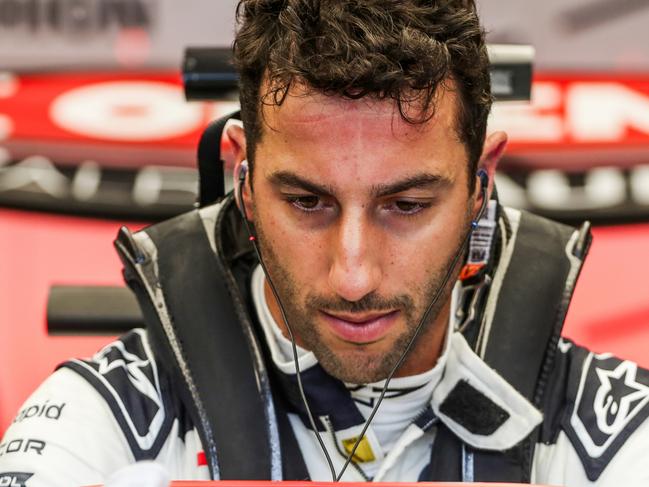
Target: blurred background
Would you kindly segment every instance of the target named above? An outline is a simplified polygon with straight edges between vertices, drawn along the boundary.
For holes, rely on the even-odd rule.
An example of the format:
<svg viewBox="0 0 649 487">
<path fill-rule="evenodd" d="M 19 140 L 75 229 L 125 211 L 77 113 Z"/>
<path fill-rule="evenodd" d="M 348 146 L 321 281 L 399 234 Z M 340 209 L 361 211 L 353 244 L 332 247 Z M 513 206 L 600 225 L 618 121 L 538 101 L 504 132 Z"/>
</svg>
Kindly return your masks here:
<svg viewBox="0 0 649 487">
<path fill-rule="evenodd" d="M 111 244 L 121 224 L 133 229 L 190 209 L 196 197 L 195 151 L 202 130 L 209 121 L 237 108 L 236 93 L 226 94 L 217 102 L 187 102 L 183 94 L 180 67 L 185 46 L 229 46 L 233 38 L 236 0 L 0 0 L 0 357 L 0 433 L 29 394 L 64 358 L 90 355 L 113 337 L 102 335 L 49 333 L 46 319 L 48 293 L 52 285 L 121 285 L 120 265 Z M 494 108 L 490 126 L 510 133 L 510 145 L 497 181 L 502 202 L 573 224 L 586 219 L 593 221 L 595 239 L 570 311 L 564 334 L 597 351 L 610 351 L 649 367 L 649 81 L 649 0 L 548 0 L 539 3 L 516 0 L 483 0 L 479 8 L 491 42 L 531 44 L 536 49 L 532 103 L 498 103 Z"/>
</svg>

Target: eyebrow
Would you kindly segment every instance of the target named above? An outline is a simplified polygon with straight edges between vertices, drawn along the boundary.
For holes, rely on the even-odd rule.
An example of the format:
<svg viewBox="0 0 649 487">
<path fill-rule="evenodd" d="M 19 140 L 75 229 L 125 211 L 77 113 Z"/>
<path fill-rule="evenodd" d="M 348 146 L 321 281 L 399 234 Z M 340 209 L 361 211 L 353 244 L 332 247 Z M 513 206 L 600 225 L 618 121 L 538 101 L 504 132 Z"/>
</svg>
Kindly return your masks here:
<svg viewBox="0 0 649 487">
<path fill-rule="evenodd" d="M 324 196 L 331 196 L 334 192 L 332 187 L 318 184 L 303 178 L 289 171 L 278 171 L 271 174 L 268 179 L 272 185 L 279 186 L 288 186 L 302 189 L 311 193 Z"/>
<path fill-rule="evenodd" d="M 447 178 L 441 175 L 426 173 L 413 175 L 398 181 L 387 184 L 372 185 L 371 192 L 374 197 L 383 197 L 414 189 L 433 189 L 447 187 L 452 182 Z M 302 189 L 311 193 L 324 196 L 332 196 L 335 192 L 331 186 L 319 184 L 308 180 L 290 171 L 278 171 L 271 174 L 268 179 L 270 183 L 276 186 L 288 186 Z"/>
<path fill-rule="evenodd" d="M 413 189 L 434 189 L 448 187 L 451 183 L 450 179 L 441 175 L 428 173 L 422 173 L 414 175 L 393 183 L 376 185 L 372 187 L 372 192 L 375 197 L 382 197 L 391 195 Z"/>
</svg>

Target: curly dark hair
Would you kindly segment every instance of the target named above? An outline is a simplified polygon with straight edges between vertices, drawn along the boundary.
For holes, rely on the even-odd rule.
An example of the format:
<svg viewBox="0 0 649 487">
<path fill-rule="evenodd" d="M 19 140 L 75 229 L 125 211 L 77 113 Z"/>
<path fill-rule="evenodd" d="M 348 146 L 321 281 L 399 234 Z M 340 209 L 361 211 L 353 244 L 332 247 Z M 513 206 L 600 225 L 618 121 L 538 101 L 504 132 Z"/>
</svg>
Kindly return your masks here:
<svg viewBox="0 0 649 487">
<path fill-rule="evenodd" d="M 478 19 L 474 0 L 240 0 L 237 9 L 238 29 L 234 45 L 234 58 L 240 77 L 240 93 L 241 111 L 247 139 L 247 157 L 252 170 L 256 145 L 262 136 L 261 103 L 282 104 L 293 83 L 298 82 L 327 95 L 356 99 L 368 96 L 373 98 L 394 100 L 402 117 L 409 123 L 418 124 L 428 121 L 434 114 L 435 94 L 438 86 L 453 87 L 459 94 L 457 129 L 460 140 L 467 146 L 470 174 L 475 172 L 485 139 L 487 120 L 492 101 L 490 89 L 489 63 L 483 30 Z M 473 191 L 473 179 L 469 177 L 469 188 Z M 268 88 L 261 94 L 262 85 Z"/>
</svg>

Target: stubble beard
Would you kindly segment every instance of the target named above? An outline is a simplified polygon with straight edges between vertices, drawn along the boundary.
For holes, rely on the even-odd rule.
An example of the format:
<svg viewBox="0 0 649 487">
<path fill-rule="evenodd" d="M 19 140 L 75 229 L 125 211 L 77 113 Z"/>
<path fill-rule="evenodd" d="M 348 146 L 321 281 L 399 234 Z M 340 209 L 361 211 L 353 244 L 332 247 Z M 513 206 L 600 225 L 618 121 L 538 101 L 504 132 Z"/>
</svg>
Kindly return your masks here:
<svg viewBox="0 0 649 487">
<path fill-rule="evenodd" d="M 256 226 L 257 239 L 264 261 L 286 314 L 287 324 L 295 338 L 299 340 L 304 348 L 313 352 L 319 363 L 327 373 L 347 383 L 366 384 L 386 379 L 400 359 L 416 332 L 426 310 L 435 297 L 436 293 L 441 292 L 417 336 L 410 351 L 422 345 L 420 342 L 435 323 L 444 305 L 450 297 L 455 280 L 452 275 L 443 291 L 439 288 L 455 256 L 455 251 L 423 286 L 415 291 L 415 295 L 421 295 L 420 301 L 416 302 L 412 295 L 405 294 L 387 298 L 370 293 L 357 302 L 351 302 L 338 297 L 330 298 L 308 294 L 301 303 L 296 280 L 292 277 L 274 251 L 266 238 L 261 226 Z M 367 311 L 392 311 L 396 309 L 400 310 L 406 325 L 404 331 L 395 339 L 387 352 L 370 352 L 367 345 L 348 346 L 346 350 L 334 350 L 326 343 L 318 329 L 314 319 L 321 311 L 355 313 Z M 454 271 L 456 278 L 459 271 L 459 264 Z M 431 343 L 431 353 L 434 353 L 434 347 Z"/>
</svg>

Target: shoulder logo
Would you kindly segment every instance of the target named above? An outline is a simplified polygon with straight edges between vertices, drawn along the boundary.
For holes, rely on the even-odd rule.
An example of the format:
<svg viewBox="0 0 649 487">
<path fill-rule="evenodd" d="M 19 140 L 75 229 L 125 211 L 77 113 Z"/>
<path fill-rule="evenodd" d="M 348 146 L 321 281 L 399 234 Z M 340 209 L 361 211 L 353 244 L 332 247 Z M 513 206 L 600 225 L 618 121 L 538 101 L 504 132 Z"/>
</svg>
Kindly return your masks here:
<svg viewBox="0 0 649 487">
<path fill-rule="evenodd" d="M 112 376 L 120 377 L 128 380 L 128 385 L 131 386 L 155 405 L 157 412 L 151 421 L 152 425 L 159 423 L 159 415 L 164 412 L 155 366 L 151 358 L 144 358 L 128 351 L 123 341 L 117 341 L 101 350 L 93 358 L 93 363 L 88 364 L 94 368 L 97 374 L 107 379 Z"/>
<path fill-rule="evenodd" d="M 615 369 L 611 370 L 595 367 L 595 371 L 600 383 L 594 398 L 593 407 L 597 420 L 598 429 L 604 435 L 613 438 L 620 433 L 633 417 L 639 413 L 649 398 L 649 386 L 636 381 L 637 365 L 630 362 L 621 362 Z"/>
<path fill-rule="evenodd" d="M 135 330 L 130 334 L 106 346 L 87 361 L 74 360 L 65 364 L 85 377 L 106 400 L 122 429 L 137 460 L 148 458 L 156 455 L 173 420 L 166 404 L 157 369 L 143 331 Z"/>
<path fill-rule="evenodd" d="M 566 431 L 585 464 L 590 480 L 597 479 L 606 466 L 625 441 L 649 415 L 649 371 L 640 368 L 634 363 L 618 359 L 609 354 L 591 354 L 585 359 L 581 373 L 575 404 Z"/>
</svg>

